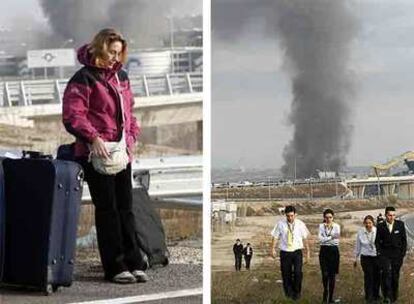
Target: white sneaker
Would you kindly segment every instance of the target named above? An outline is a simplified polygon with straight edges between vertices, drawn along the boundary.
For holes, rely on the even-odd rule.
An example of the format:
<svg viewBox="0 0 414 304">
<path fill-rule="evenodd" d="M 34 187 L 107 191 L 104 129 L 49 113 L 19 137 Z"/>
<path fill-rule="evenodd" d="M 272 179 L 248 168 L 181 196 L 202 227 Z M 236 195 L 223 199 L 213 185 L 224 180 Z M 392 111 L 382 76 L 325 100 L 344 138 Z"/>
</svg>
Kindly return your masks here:
<svg viewBox="0 0 414 304">
<path fill-rule="evenodd" d="M 124 271 L 116 275 L 112 278 L 112 280 L 114 283 L 125 284 L 129 284 L 134 283 L 137 281 L 135 277 L 132 273 L 128 271 Z"/>
<path fill-rule="evenodd" d="M 133 272 L 132 270 L 132 275 L 135 277 L 137 282 L 147 282 L 149 279 L 148 275 L 143 271 L 141 270 L 134 270 Z"/>
</svg>

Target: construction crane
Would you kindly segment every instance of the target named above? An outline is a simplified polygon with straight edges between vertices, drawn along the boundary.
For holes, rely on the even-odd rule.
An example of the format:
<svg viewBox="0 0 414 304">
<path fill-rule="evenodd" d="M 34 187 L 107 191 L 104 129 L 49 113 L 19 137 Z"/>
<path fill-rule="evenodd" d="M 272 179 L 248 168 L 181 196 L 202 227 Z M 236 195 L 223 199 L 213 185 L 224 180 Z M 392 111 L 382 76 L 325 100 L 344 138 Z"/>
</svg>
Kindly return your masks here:
<svg viewBox="0 0 414 304">
<path fill-rule="evenodd" d="M 389 174 L 389 171 L 394 167 L 400 166 L 401 164 L 405 163 L 408 167 L 410 171 L 414 171 L 414 151 L 408 151 L 392 159 L 384 164 L 374 164 L 372 167 L 377 177 L 384 174 L 385 173 Z"/>
</svg>

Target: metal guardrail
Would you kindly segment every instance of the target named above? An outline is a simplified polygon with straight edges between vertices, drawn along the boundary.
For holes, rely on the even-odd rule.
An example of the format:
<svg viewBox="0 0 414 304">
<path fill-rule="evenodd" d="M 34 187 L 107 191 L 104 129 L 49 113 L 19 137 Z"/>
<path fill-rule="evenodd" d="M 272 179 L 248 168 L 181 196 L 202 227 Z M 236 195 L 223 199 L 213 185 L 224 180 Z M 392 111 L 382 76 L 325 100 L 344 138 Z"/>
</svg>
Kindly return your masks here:
<svg viewBox="0 0 414 304">
<path fill-rule="evenodd" d="M 62 102 L 62 97 L 68 81 L 67 79 L 57 79 L 55 80 L 34 80 L 16 81 L 0 82 L 0 106 L 6 107 L 25 106 L 40 104 L 54 104 Z M 138 75 L 130 77 L 130 84 L 135 97 L 145 97 L 161 95 L 172 95 L 190 93 L 203 92 L 203 79 L 202 73 L 197 72 L 195 73 L 165 74 L 161 75 Z"/>
<path fill-rule="evenodd" d="M 202 201 L 203 181 L 202 183 L 203 167 L 202 156 L 173 156 L 157 158 L 149 158 L 136 160 L 132 165 L 133 191 L 141 185 L 134 179 L 135 175 L 134 173 L 140 170 L 149 170 L 150 177 L 149 194 L 152 200 L 156 205 L 168 208 L 177 207 L 187 209 L 202 208 Z M 91 202 L 88 186 L 85 184 L 83 195 L 83 202 Z"/>
</svg>

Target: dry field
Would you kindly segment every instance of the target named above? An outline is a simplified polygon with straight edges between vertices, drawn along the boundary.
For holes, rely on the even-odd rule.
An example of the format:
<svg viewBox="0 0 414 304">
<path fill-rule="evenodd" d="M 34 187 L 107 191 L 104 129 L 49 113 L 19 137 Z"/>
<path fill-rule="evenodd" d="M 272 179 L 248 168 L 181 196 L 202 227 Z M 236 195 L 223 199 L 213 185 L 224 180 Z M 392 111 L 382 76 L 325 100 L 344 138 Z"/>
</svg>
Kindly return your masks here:
<svg viewBox="0 0 414 304">
<path fill-rule="evenodd" d="M 279 215 L 266 215 L 264 216 L 249 216 L 239 220 L 232 231 L 214 232 L 212 238 L 212 295 L 213 303 L 292 303 L 284 298 L 279 267 L 279 258 L 274 259 L 269 256 L 271 236 L 270 232 L 276 221 L 283 217 Z M 297 202 L 298 212 L 298 217 L 306 223 L 311 233 L 310 241 L 311 253 L 311 260 L 304 267 L 303 295 L 300 303 L 320 303 L 322 286 L 318 260 L 317 228 L 322 218 L 321 212 L 328 206 L 338 211 L 336 215 L 336 221 L 342 226 L 342 233 L 340 249 L 341 255 L 340 273 L 338 277 L 336 297 L 341 299 L 341 303 L 364 303 L 363 296 L 363 282 L 362 271 L 359 265 L 356 269 L 352 266 L 355 234 L 362 224 L 362 220 L 365 215 L 370 214 L 374 216 L 383 211 L 382 205 L 387 203 L 367 202 L 361 206 L 361 202 L 322 201 L 311 209 L 304 206 L 305 202 Z M 235 272 L 232 246 L 236 238 L 240 238 L 244 244 L 250 242 L 255 250 L 250 271 Z M 413 303 L 414 290 L 411 286 L 414 281 L 414 255 L 407 255 L 402 271 L 400 299 L 399 303 Z M 395 202 L 399 215 L 414 212 L 414 202 Z M 258 205 L 252 202 L 251 206 L 256 210 L 260 210 L 271 207 L 271 203 L 262 203 Z"/>
<path fill-rule="evenodd" d="M 313 184 L 283 185 L 273 186 L 270 187 L 266 186 L 256 186 L 236 188 L 223 188 L 213 189 L 212 194 L 211 193 L 212 199 L 224 199 L 231 200 L 256 199 L 279 198 L 307 198 L 316 197 L 321 198 L 339 196 L 345 195 L 348 190 L 342 183 L 325 183 L 321 184 L 315 183 Z"/>
<path fill-rule="evenodd" d="M 165 230 L 167 241 L 170 243 L 174 243 L 186 239 L 200 239 L 202 236 L 202 210 L 186 210 L 164 209 L 158 209 Z M 82 205 L 81 210 L 78 228 L 78 237 L 84 237 L 89 233 L 92 226 L 94 226 L 94 205 Z"/>
</svg>

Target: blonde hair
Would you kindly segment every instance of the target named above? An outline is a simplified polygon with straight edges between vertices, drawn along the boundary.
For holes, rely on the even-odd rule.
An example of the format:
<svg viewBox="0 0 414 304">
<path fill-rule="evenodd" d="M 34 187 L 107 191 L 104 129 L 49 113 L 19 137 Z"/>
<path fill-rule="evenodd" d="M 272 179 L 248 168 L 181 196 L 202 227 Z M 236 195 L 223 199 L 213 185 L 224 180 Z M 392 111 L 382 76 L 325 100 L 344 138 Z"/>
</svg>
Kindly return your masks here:
<svg viewBox="0 0 414 304">
<path fill-rule="evenodd" d="M 124 64 L 127 59 L 127 43 L 120 33 L 114 29 L 110 28 L 106 28 L 97 33 L 89 45 L 89 51 L 92 55 L 92 59 L 96 66 L 101 67 L 106 67 L 109 59 L 108 52 L 109 47 L 111 43 L 118 41 L 122 43 L 122 51 L 120 57 L 120 61 Z"/>
</svg>

